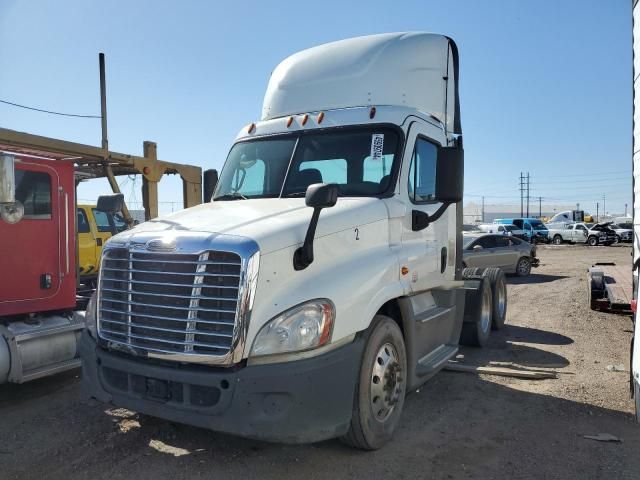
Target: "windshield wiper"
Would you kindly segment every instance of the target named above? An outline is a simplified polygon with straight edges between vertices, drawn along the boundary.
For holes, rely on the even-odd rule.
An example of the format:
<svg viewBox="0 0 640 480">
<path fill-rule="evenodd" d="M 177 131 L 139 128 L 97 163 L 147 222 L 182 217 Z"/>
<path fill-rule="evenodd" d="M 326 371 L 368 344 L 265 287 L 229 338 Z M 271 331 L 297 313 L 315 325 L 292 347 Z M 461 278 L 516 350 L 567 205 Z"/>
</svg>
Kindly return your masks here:
<svg viewBox="0 0 640 480">
<path fill-rule="evenodd" d="M 234 193 L 225 194 L 214 198 L 214 201 L 221 200 L 245 200 L 248 198 L 243 195 L 237 192 L 232 192 Z"/>
</svg>

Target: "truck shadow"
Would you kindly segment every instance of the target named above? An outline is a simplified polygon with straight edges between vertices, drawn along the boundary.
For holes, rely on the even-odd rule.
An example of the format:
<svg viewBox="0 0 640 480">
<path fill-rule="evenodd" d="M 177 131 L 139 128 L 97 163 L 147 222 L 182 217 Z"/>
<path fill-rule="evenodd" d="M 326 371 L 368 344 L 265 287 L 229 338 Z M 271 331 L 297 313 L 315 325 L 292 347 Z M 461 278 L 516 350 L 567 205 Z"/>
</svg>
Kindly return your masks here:
<svg viewBox="0 0 640 480">
<path fill-rule="evenodd" d="M 537 344 L 554 345 L 569 345 L 574 343 L 573 339 L 564 335 L 554 332 L 533 328 L 514 325 L 506 325 L 503 330 L 496 332 L 492 332 L 492 337 L 498 339 L 505 340 L 508 338 L 517 341 Z"/>
<path fill-rule="evenodd" d="M 507 276 L 507 283 L 515 285 L 526 284 L 531 284 L 548 283 L 563 279 L 569 278 L 568 276 L 562 275 L 557 275 L 541 274 L 533 273 L 525 277 L 511 276 Z"/>
<path fill-rule="evenodd" d="M 62 390 L 71 388 L 78 383 L 81 372 L 80 367 L 60 374 L 35 380 L 22 384 L 17 384 L 9 383 L 0 385 L 0 408 L 9 407 L 15 405 L 19 405 L 26 401 L 33 400 L 53 395 Z"/>
<path fill-rule="evenodd" d="M 557 368 L 561 369 L 570 365 L 570 363 L 564 356 L 535 347 L 507 341 L 503 342 L 491 341 L 487 348 L 462 347 L 460 352 L 464 357 L 464 363 L 479 366 L 483 366 L 505 364 L 511 364 L 528 368 Z"/>
<path fill-rule="evenodd" d="M 640 439 L 640 430 L 633 422 L 630 414 L 542 394 L 522 391 L 523 386 L 494 383 L 471 374 L 443 372 L 406 398 L 404 411 L 393 440 L 374 454 L 351 449 L 336 439 L 310 445 L 280 445 L 239 438 L 142 416 L 134 416 L 139 427 L 125 432 L 109 421 L 105 421 L 104 429 L 117 431 L 107 435 L 110 441 L 87 454 L 80 442 L 76 446 L 103 479 L 122 471 L 102 453 L 103 449 L 127 452 L 127 476 L 147 478 L 150 471 L 162 471 L 164 476 L 174 478 L 207 478 L 213 470 L 222 478 L 296 479 L 301 478 L 428 478 L 440 478 L 467 479 L 471 470 L 474 478 L 562 478 L 569 479 L 600 478 L 599 472 L 609 472 L 604 478 L 635 478 L 632 473 L 640 471 L 640 460 L 635 451 Z M 606 444 L 584 439 L 582 435 L 608 432 L 622 439 L 624 443 Z M 524 386 L 528 381 L 509 379 Z"/>
</svg>

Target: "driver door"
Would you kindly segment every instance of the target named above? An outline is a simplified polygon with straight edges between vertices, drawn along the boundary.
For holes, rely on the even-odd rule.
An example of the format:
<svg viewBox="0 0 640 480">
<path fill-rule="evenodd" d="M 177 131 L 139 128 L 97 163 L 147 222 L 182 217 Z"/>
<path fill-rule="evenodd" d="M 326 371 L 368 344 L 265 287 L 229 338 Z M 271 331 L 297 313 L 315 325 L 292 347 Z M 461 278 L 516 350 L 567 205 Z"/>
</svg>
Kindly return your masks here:
<svg viewBox="0 0 640 480">
<path fill-rule="evenodd" d="M 410 128 L 402 166 L 402 173 L 400 177 L 400 194 L 405 207 L 405 212 L 402 224 L 402 253 L 399 260 L 402 267 L 408 267 L 408 272 L 401 277 L 409 292 L 420 292 L 443 284 L 443 275 L 452 275 L 448 268 L 455 269 L 455 205 L 450 206 L 443 216 L 422 230 L 414 231 L 412 227 L 412 213 L 415 209 L 432 215 L 441 204 L 434 201 L 435 191 L 435 175 L 438 146 L 434 138 L 440 138 L 437 134 L 438 130 L 434 126 L 433 131 L 423 124 L 413 123 Z M 448 245 L 451 237 L 453 246 Z"/>
</svg>

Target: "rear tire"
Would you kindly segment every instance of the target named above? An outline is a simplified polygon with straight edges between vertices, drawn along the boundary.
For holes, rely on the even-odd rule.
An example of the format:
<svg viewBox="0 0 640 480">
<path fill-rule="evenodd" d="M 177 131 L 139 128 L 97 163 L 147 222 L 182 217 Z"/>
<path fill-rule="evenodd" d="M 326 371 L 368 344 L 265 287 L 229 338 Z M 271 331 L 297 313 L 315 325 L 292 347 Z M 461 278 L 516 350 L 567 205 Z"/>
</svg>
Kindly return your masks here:
<svg viewBox="0 0 640 480">
<path fill-rule="evenodd" d="M 342 441 L 350 446 L 365 450 L 375 450 L 380 448 L 391 439 L 401 415 L 406 391 L 407 371 L 406 349 L 401 330 L 395 320 L 383 315 L 375 315 L 362 359 L 358 383 L 356 387 L 352 418 L 349 430 L 346 435 L 342 437 Z"/>
<path fill-rule="evenodd" d="M 518 261 L 516 267 L 516 274 L 521 277 L 528 276 L 531 272 L 531 260 L 527 257 L 521 257 Z"/>
<path fill-rule="evenodd" d="M 563 242 L 563 240 L 561 236 L 559 235 L 555 235 L 553 238 L 552 243 L 555 245 L 561 245 Z"/>
<path fill-rule="evenodd" d="M 492 292 L 492 321 L 491 326 L 492 330 L 499 330 L 503 328 L 505 324 L 507 311 L 507 297 L 506 278 L 504 272 L 499 267 L 492 267 L 486 269 L 482 274 L 489 279 Z"/>
<path fill-rule="evenodd" d="M 492 302 L 492 292 L 490 282 L 487 277 L 480 277 L 480 288 L 475 292 L 466 291 L 465 300 L 465 305 L 464 322 L 462 328 L 460 339 L 460 343 L 464 345 L 478 346 L 482 347 L 486 344 L 489 338 L 491 330 Z"/>
<path fill-rule="evenodd" d="M 463 279 L 475 278 L 483 275 L 485 269 L 480 267 L 472 267 L 470 268 L 468 267 L 463 269 L 462 274 Z"/>
<path fill-rule="evenodd" d="M 604 298 L 604 285 L 601 277 L 597 276 L 595 278 L 588 272 L 587 278 L 588 298 L 588 302 L 591 310 L 601 310 L 601 305 L 598 300 Z"/>
</svg>

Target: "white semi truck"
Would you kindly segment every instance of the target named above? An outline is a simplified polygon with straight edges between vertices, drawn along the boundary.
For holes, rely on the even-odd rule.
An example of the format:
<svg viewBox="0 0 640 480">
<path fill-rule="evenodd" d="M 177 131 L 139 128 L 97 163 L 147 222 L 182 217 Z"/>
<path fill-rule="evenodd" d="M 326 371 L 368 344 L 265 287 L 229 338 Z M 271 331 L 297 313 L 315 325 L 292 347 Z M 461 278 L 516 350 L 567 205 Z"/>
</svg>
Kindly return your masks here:
<svg viewBox="0 0 640 480">
<path fill-rule="evenodd" d="M 640 6 L 637 0 L 632 0 L 632 37 L 633 59 L 633 137 L 632 150 L 633 192 L 633 227 L 634 231 L 633 240 L 633 272 L 632 289 L 633 295 L 632 308 L 634 312 L 634 335 L 631 347 L 631 376 L 630 381 L 631 393 L 635 400 L 636 421 L 640 422 L 640 324 L 638 320 L 637 307 L 640 265 L 640 120 L 640 109 L 635 105 L 640 97 Z"/>
<path fill-rule="evenodd" d="M 88 328 L 81 341 L 84 385 L 91 397 L 162 418 L 263 440 L 297 443 L 340 437 L 356 448 L 377 449 L 390 439 L 402 411 L 405 395 L 435 374 L 457 353 L 459 342 L 484 345 L 490 332 L 504 324 L 507 303 L 504 276 L 496 269 L 462 278 L 462 213 L 463 155 L 458 94 L 458 55 L 455 43 L 446 36 L 423 33 L 400 33 L 369 36 L 335 42 L 299 52 L 284 60 L 272 73 L 264 100 L 261 121 L 244 126 L 231 149 L 210 202 L 148 222 L 112 238 L 103 250 L 98 290 L 87 311 Z"/>
</svg>

